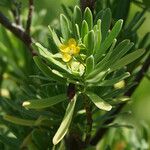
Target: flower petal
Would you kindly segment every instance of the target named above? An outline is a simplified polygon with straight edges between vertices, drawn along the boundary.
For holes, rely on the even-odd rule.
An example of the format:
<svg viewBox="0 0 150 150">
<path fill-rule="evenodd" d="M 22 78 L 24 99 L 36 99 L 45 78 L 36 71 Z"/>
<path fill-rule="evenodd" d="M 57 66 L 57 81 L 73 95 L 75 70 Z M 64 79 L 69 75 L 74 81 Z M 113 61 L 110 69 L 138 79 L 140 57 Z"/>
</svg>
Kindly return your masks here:
<svg viewBox="0 0 150 150">
<path fill-rule="evenodd" d="M 64 53 L 69 53 L 70 49 L 67 45 L 61 45 L 60 47 L 60 51 Z"/>
<path fill-rule="evenodd" d="M 65 62 L 69 62 L 71 60 L 72 56 L 70 54 L 64 53 L 62 55 L 62 60 Z"/>
<path fill-rule="evenodd" d="M 75 45 L 76 47 L 77 44 L 75 39 L 74 38 L 70 38 L 72 39 L 69 39 L 68 43 L 69 47 L 71 45 Z"/>
</svg>

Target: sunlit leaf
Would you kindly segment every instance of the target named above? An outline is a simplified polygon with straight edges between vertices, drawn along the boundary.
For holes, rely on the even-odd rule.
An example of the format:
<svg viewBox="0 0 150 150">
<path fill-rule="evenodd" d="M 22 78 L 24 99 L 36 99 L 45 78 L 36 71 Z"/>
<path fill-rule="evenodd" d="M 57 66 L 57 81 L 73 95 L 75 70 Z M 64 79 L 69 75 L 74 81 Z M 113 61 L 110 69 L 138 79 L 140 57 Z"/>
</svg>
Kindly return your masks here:
<svg viewBox="0 0 150 150">
<path fill-rule="evenodd" d="M 87 95 L 98 108 L 106 111 L 110 111 L 112 108 L 112 106 L 106 102 L 101 98 L 97 95 L 91 92 L 87 91 L 86 93 Z"/>
<path fill-rule="evenodd" d="M 67 98 L 66 94 L 61 94 L 59 95 L 43 99 L 39 99 L 29 100 L 24 101 L 22 105 L 27 108 L 34 109 L 41 109 L 45 108 L 50 107 L 65 100 L 67 100 Z"/>
<path fill-rule="evenodd" d="M 68 107 L 67 107 L 65 115 L 61 123 L 59 128 L 53 138 L 53 144 L 55 145 L 57 144 L 63 139 L 67 132 L 69 128 L 72 118 L 76 102 L 76 96 L 74 96 L 74 97 L 68 105 Z"/>
</svg>

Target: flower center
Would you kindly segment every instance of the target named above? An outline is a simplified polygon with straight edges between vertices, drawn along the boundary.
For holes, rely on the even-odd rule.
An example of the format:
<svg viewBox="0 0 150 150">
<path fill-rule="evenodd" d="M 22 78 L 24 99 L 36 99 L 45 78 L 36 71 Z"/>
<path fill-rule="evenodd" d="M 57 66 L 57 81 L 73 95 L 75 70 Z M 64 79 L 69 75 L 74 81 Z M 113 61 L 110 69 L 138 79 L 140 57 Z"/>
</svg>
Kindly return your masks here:
<svg viewBox="0 0 150 150">
<path fill-rule="evenodd" d="M 77 44 L 76 40 L 72 38 L 71 39 L 70 38 L 66 44 L 62 44 L 60 47 L 60 51 L 62 55 L 62 60 L 65 62 L 69 62 L 72 58 L 72 57 L 76 55 L 80 52 L 80 48 Z"/>
</svg>

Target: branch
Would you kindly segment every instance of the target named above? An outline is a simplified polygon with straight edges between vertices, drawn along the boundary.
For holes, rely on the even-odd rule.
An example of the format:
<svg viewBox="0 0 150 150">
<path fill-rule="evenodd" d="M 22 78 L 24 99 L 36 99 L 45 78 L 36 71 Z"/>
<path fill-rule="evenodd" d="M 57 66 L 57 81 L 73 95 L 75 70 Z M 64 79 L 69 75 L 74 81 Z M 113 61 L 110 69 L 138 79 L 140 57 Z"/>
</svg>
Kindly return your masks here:
<svg viewBox="0 0 150 150">
<path fill-rule="evenodd" d="M 92 125 L 93 121 L 92 118 L 92 114 L 91 110 L 92 110 L 89 102 L 88 101 L 87 96 L 85 95 L 83 95 L 84 103 L 86 114 L 87 123 L 86 128 L 86 132 L 85 145 L 88 145 L 90 141 L 91 137 Z"/>
<path fill-rule="evenodd" d="M 15 24 L 9 21 L 10 20 L 6 17 L 4 15 L 1 11 L 0 14 L 0 24 L 1 24 L 7 29 L 11 32 L 23 42 L 29 49 L 34 56 L 33 50 L 31 46 L 32 42 L 32 38 L 24 31 L 24 29 L 19 26 L 18 26 Z"/>
<path fill-rule="evenodd" d="M 29 0 L 29 8 L 27 22 L 26 27 L 26 31 L 30 36 L 30 30 L 32 21 L 32 17 L 34 8 L 34 4 L 33 0 Z"/>
<path fill-rule="evenodd" d="M 149 55 L 145 62 L 143 66 L 137 75 L 134 81 L 135 82 L 139 83 L 137 84 L 128 90 L 125 94 L 125 96 L 130 96 L 128 97 L 132 96 L 132 95 L 140 83 L 143 78 L 145 74 L 148 70 L 150 66 L 150 53 Z M 92 139 L 90 143 L 92 145 L 96 145 L 102 138 L 108 130 L 108 128 L 100 128 L 96 133 L 94 137 Z M 109 116 L 115 115 L 119 113 L 120 113 L 124 106 L 125 106 L 126 102 L 121 104 L 120 105 L 113 109 L 109 112 L 108 112 L 104 115 Z M 103 123 L 103 125 L 109 124 L 113 122 L 116 119 L 114 118 L 110 118 L 112 119 L 105 120 Z"/>
</svg>

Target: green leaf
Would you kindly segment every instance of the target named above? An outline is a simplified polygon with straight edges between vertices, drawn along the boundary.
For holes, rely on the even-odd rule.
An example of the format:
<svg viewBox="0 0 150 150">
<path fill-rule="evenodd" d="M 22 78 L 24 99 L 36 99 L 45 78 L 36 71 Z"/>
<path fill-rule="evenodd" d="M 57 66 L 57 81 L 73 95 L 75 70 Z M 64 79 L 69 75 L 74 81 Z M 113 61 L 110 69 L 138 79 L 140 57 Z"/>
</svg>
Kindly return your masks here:
<svg viewBox="0 0 150 150">
<path fill-rule="evenodd" d="M 88 33 L 86 45 L 87 49 L 87 55 L 89 56 L 93 54 L 94 52 L 94 46 L 95 40 L 94 42 L 95 38 L 94 31 L 92 30 Z"/>
<path fill-rule="evenodd" d="M 95 32 L 95 40 L 94 38 L 95 42 L 94 49 L 94 53 L 95 53 L 100 49 L 101 43 L 101 32 L 102 31 L 98 30 Z"/>
<path fill-rule="evenodd" d="M 144 11 L 140 12 L 137 12 L 134 17 L 128 25 L 125 30 L 128 32 L 130 32 L 136 25 L 141 19 L 143 16 L 144 15 Z"/>
<path fill-rule="evenodd" d="M 65 41 L 69 41 L 68 40 L 70 37 L 70 31 L 69 22 L 65 15 L 61 14 L 60 17 L 60 25 L 62 34 L 62 38 L 63 37 Z"/>
<path fill-rule="evenodd" d="M 3 119 L 7 121 L 18 125 L 27 126 L 35 126 L 35 124 L 36 120 L 31 120 L 18 118 L 13 116 L 8 115 L 4 115 L 3 118 Z"/>
<path fill-rule="evenodd" d="M 95 85 L 98 86 L 111 86 L 115 84 L 115 83 L 119 83 L 118 82 L 123 80 L 130 76 L 130 73 L 126 72 L 128 73 L 125 73 L 119 76 L 120 77 L 113 78 L 109 80 L 105 80 L 100 83 L 101 84 Z"/>
<path fill-rule="evenodd" d="M 97 95 L 91 92 L 87 91 L 86 93 L 87 95 L 98 108 L 106 111 L 110 111 L 112 108 L 112 106 L 106 102 L 101 98 Z"/>
<path fill-rule="evenodd" d="M 89 56 L 86 60 L 86 73 L 84 74 L 89 74 L 94 68 L 94 58 L 92 54 L 91 56 Z"/>
<path fill-rule="evenodd" d="M 102 32 L 102 41 L 104 41 L 108 33 L 111 23 L 112 16 L 111 11 L 108 7 L 104 12 L 102 18 L 101 17 L 102 23 L 101 27 L 103 28 L 101 28 Z"/>
<path fill-rule="evenodd" d="M 36 64 L 39 68 L 45 75 L 51 79 L 55 79 L 53 80 L 61 82 L 64 83 L 66 83 L 66 79 L 60 74 L 57 73 L 56 75 L 56 72 L 46 65 L 44 64 L 40 58 L 41 57 L 35 56 L 33 57 L 35 58 L 33 58 Z"/>
<path fill-rule="evenodd" d="M 90 30 L 92 30 L 93 26 L 93 16 L 91 10 L 87 7 L 84 12 L 84 20 L 88 23 L 89 29 Z"/>
<path fill-rule="evenodd" d="M 50 46 L 50 51 L 54 54 L 58 53 L 59 51 L 59 49 L 55 43 L 52 37 L 50 37 L 48 38 L 49 48 Z"/>
<path fill-rule="evenodd" d="M 97 53 L 99 53 L 99 57 L 101 57 L 102 54 L 106 54 L 105 53 L 109 47 L 110 47 L 114 40 L 118 35 L 122 27 L 123 21 L 124 20 L 121 20 L 117 21 L 111 32 L 109 34 L 101 45 L 100 51 Z"/>
<path fill-rule="evenodd" d="M 65 100 L 67 100 L 67 98 L 66 94 L 61 94 L 59 95 L 43 99 L 28 100 L 24 102 L 23 103 L 22 105 L 27 108 L 32 109 L 41 109 L 45 108 L 50 107 Z"/>
<path fill-rule="evenodd" d="M 75 24 L 75 33 L 77 41 L 79 38 L 80 40 L 80 32 L 78 24 Z"/>
<path fill-rule="evenodd" d="M 73 19 L 72 18 L 72 12 L 69 7 L 64 4 L 61 4 L 61 6 L 65 15 L 66 15 L 69 20 Z"/>
<path fill-rule="evenodd" d="M 82 23 L 81 33 L 81 37 L 84 38 L 87 33 L 89 32 L 89 28 L 87 23 L 84 19 Z"/>
<path fill-rule="evenodd" d="M 109 51 L 105 57 L 97 64 L 96 65 L 95 70 L 94 71 L 98 70 L 102 70 L 104 68 L 105 64 L 107 64 L 108 61 L 112 53 L 117 42 L 117 41 L 115 38 L 111 46 Z"/>
<path fill-rule="evenodd" d="M 89 73 L 89 76 L 86 77 L 86 82 L 91 84 L 95 84 L 99 82 L 107 75 L 110 70 L 109 69 L 107 70 L 98 72 L 100 71 L 98 71 L 93 73 L 93 71 L 90 75 Z"/>
<path fill-rule="evenodd" d="M 67 107 L 65 115 L 63 119 L 59 128 L 53 138 L 53 144 L 55 145 L 59 143 L 63 138 L 67 132 L 69 128 L 73 115 L 74 110 L 76 102 L 76 98 L 77 99 L 75 95 L 74 97 L 68 105 L 68 107 Z"/>
<path fill-rule="evenodd" d="M 95 19 L 94 20 L 95 25 L 98 19 L 102 19 L 104 12 L 104 10 L 99 11 L 96 15 Z"/>
<path fill-rule="evenodd" d="M 51 53 L 39 43 L 35 43 L 35 45 L 38 49 L 37 50 L 40 55 L 44 58 L 46 58 L 46 60 L 58 70 L 64 72 L 69 73 L 69 71 L 66 66 L 61 63 L 53 58 L 55 56 Z"/>
<path fill-rule="evenodd" d="M 111 68 L 110 66 L 111 70 L 112 71 L 113 71 L 121 68 L 129 64 L 141 56 L 145 53 L 145 50 L 143 49 L 138 49 L 140 50 L 136 50 L 136 51 L 129 54 L 125 56 L 116 62 L 117 63 L 112 64 Z"/>
<path fill-rule="evenodd" d="M 99 18 L 97 21 L 97 31 L 98 29 L 101 33 L 101 20 Z"/>
<path fill-rule="evenodd" d="M 57 47 L 58 47 L 62 44 L 61 43 L 57 35 L 54 30 L 51 29 L 50 25 L 48 26 L 50 33 L 50 35 L 54 41 Z"/>
<path fill-rule="evenodd" d="M 131 30 L 133 33 L 137 32 L 137 30 L 141 27 L 144 22 L 145 22 L 146 18 L 141 18 Z"/>
<path fill-rule="evenodd" d="M 125 40 L 121 42 L 120 42 L 113 51 L 113 53 L 111 55 L 112 58 L 110 59 L 114 60 L 119 59 L 124 55 L 131 49 L 134 44 L 134 43 L 131 42 L 131 44 L 129 40 Z"/>
<path fill-rule="evenodd" d="M 75 6 L 74 11 L 73 17 L 75 25 L 76 24 L 78 24 L 79 27 L 81 27 L 82 18 L 82 14 L 81 9 L 77 6 Z"/>
<path fill-rule="evenodd" d="M 118 45 L 113 51 L 111 55 L 109 60 L 105 65 L 106 68 L 105 69 L 110 67 L 110 65 L 111 65 L 121 58 L 122 57 L 133 47 L 134 43 L 131 42 L 131 44 L 129 40 L 125 40 L 120 43 Z"/>
</svg>

